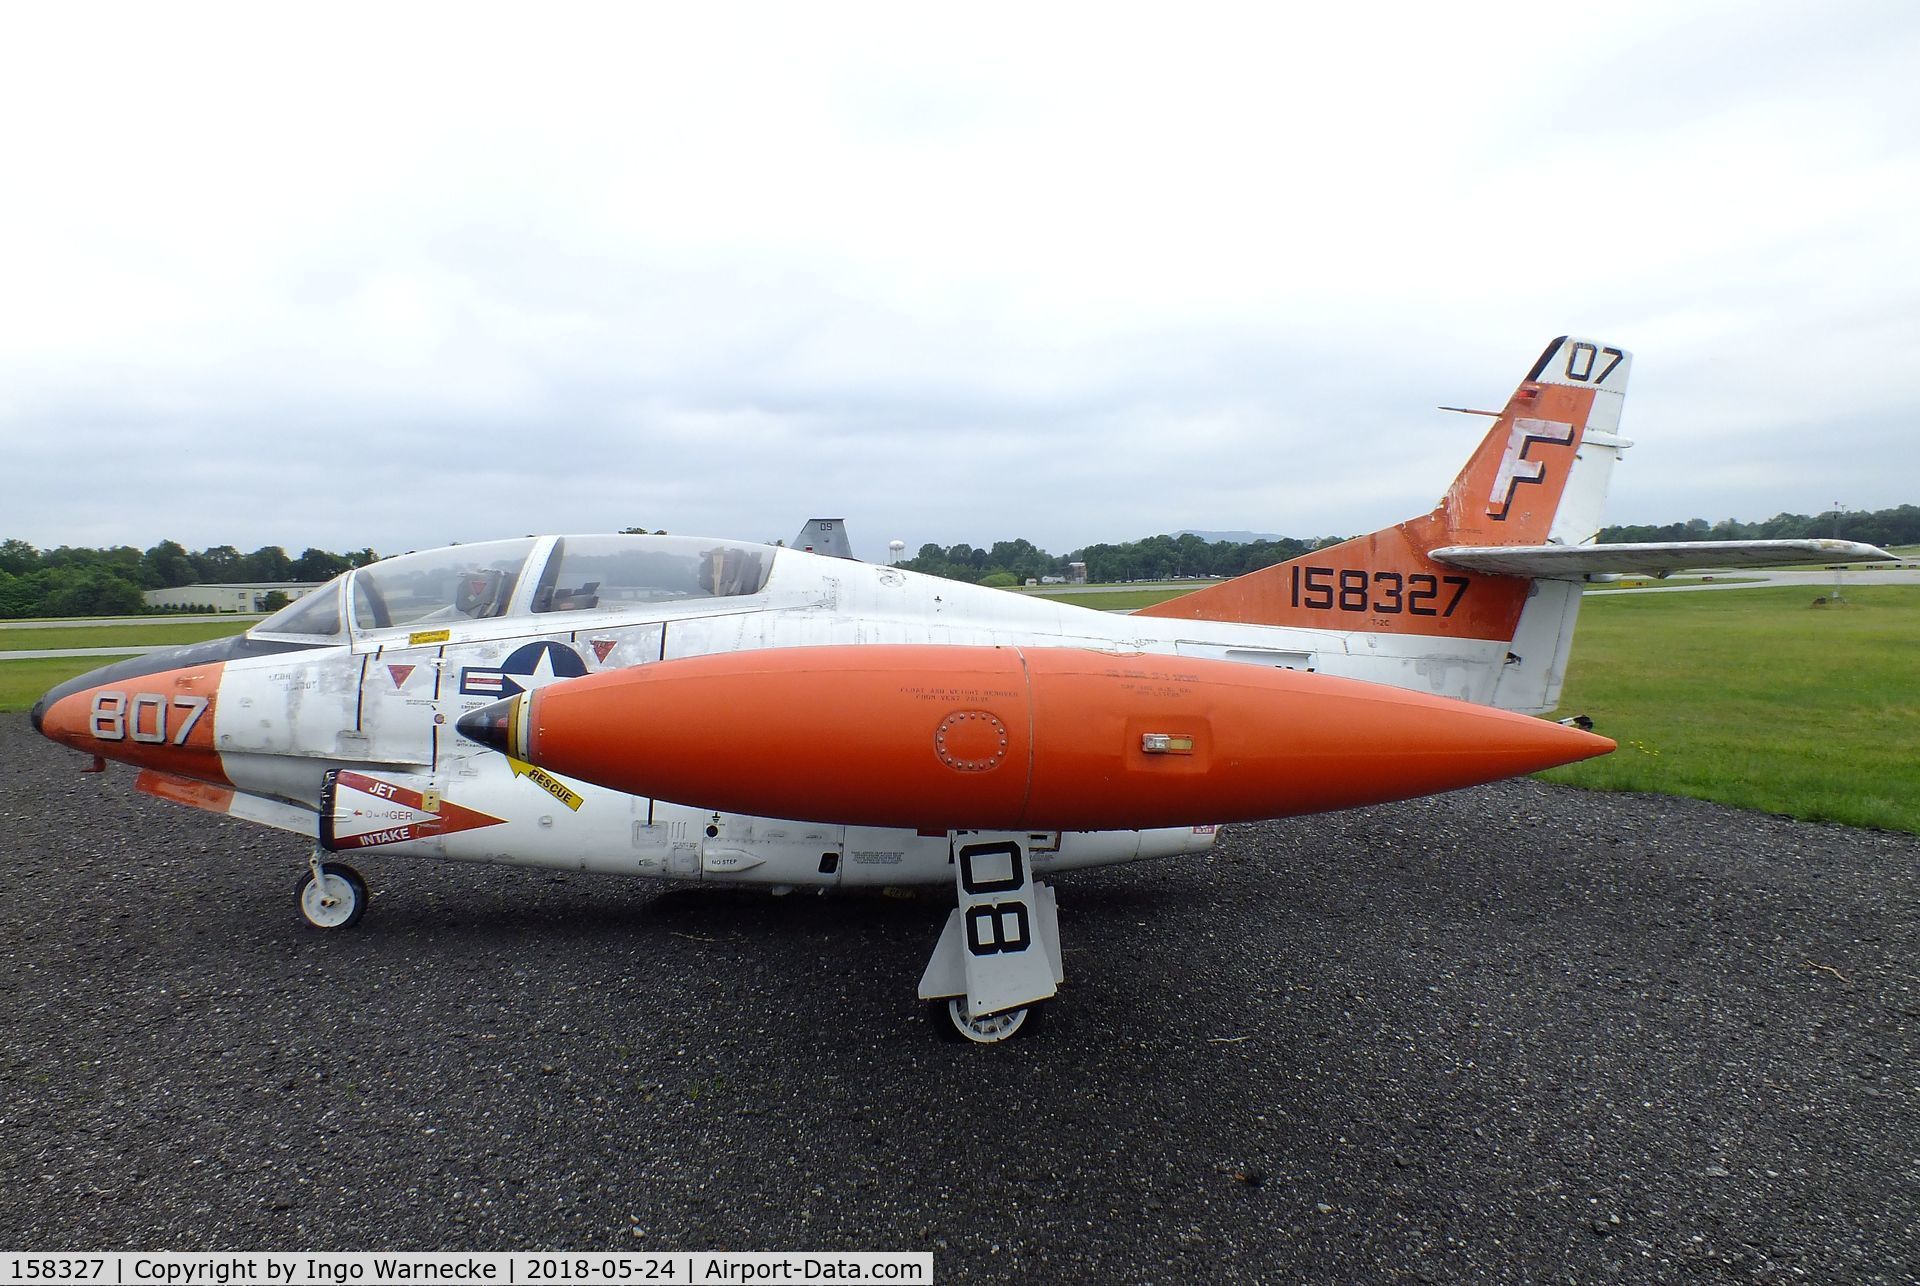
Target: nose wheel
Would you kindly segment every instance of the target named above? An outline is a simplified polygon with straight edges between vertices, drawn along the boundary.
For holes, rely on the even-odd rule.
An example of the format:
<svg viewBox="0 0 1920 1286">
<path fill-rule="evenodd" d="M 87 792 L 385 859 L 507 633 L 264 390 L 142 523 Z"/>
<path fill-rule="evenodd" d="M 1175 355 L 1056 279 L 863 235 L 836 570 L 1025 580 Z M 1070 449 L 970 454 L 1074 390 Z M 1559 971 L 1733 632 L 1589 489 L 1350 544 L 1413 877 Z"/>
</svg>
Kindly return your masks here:
<svg viewBox="0 0 1920 1286">
<path fill-rule="evenodd" d="M 313 927 L 330 930 L 350 928 L 357 924 L 365 913 L 369 896 L 365 880 L 351 866 L 337 862 L 320 863 L 317 854 L 296 887 L 297 904 L 302 915 Z"/>
<path fill-rule="evenodd" d="M 965 1041 L 977 1044 L 991 1044 L 1010 1039 L 1020 1033 L 1033 1030 L 1038 1026 L 1043 1009 L 1041 1004 L 1034 1004 L 974 1017 L 968 1015 L 965 996 L 929 1002 L 929 1017 L 942 1037 L 954 1041 Z"/>
</svg>

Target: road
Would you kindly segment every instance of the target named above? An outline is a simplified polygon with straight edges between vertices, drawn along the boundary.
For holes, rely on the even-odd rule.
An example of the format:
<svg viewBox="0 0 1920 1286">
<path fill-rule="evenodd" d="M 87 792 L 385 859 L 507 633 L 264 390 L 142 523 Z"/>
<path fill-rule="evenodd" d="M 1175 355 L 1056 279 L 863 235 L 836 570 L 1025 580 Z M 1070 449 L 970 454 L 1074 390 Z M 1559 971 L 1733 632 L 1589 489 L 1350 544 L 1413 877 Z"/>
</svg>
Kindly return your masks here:
<svg viewBox="0 0 1920 1286">
<path fill-rule="evenodd" d="M 87 628 L 141 625 L 160 625 L 186 623 L 229 622 L 254 622 L 265 619 L 265 614 L 223 613 L 197 615 L 175 614 L 89 618 L 41 618 L 4 621 L 5 628 Z"/>
<path fill-rule="evenodd" d="M 1818 590 L 1831 590 L 1836 584 L 1836 573 L 1830 570 L 1816 571 L 1772 571 L 1760 569 L 1727 569 L 1702 573 L 1686 573 L 1690 576 L 1702 574 L 1737 579 L 1707 582 L 1696 581 L 1677 585 L 1651 585 L 1641 588 L 1595 589 L 1588 592 L 1597 594 L 1633 594 L 1750 589 L 1785 586 L 1813 587 Z M 1883 585 L 1920 585 L 1920 566 L 1876 570 L 1848 570 L 1838 574 L 1837 581 L 1841 589 Z"/>
<path fill-rule="evenodd" d="M 769 896 L 552 873 L 369 859 L 375 904 L 360 928 L 334 936 L 303 927 L 291 905 L 304 842 L 133 795 L 127 771 L 81 776 L 78 759 L 4 716 L 0 739 L 0 1245 L 116 1248 L 931 1248 L 940 1281 L 1909 1280 L 1920 1259 L 1920 921 L 1920 838 L 1796 823 L 1679 799 L 1589 795 L 1525 781 L 1319 819 L 1231 828 L 1210 857 L 1080 874 L 1059 881 L 1068 984 L 1039 1032 L 995 1049 L 938 1042 L 911 993 L 952 898 Z"/>
<path fill-rule="evenodd" d="M 1063 595 L 1152 592 L 1166 590 L 1196 590 L 1222 582 L 1215 580 L 1200 580 L 1187 582 L 1149 581 L 1107 584 L 1049 586 L 1043 589 L 1027 589 L 1015 591 L 1034 597 L 1045 598 Z"/>
<path fill-rule="evenodd" d="M 0 651 L 0 662 L 23 660 L 96 656 L 104 659 L 161 651 L 172 645 L 156 646 L 131 646 Z"/>
</svg>

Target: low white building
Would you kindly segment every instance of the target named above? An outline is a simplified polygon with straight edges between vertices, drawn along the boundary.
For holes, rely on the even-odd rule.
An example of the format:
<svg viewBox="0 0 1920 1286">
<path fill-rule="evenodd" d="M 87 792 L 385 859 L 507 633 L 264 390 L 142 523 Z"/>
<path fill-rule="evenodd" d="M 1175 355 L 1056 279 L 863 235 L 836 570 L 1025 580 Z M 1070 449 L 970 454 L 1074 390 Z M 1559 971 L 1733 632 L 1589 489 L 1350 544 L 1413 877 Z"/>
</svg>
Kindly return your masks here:
<svg viewBox="0 0 1920 1286">
<path fill-rule="evenodd" d="M 255 613 L 265 611 L 267 595 L 277 591 L 290 602 L 317 588 L 321 582 L 258 582 L 233 584 L 196 584 L 173 588 L 144 591 L 143 597 L 148 607 L 188 608 L 211 612 Z"/>
</svg>

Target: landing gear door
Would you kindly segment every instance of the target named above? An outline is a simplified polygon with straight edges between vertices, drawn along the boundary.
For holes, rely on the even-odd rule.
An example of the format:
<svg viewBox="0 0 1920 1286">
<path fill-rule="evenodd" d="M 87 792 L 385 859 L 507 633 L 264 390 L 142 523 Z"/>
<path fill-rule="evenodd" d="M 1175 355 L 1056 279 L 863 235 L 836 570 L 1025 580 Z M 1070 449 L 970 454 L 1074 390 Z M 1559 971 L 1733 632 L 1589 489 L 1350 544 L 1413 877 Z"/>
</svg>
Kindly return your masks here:
<svg viewBox="0 0 1920 1286">
<path fill-rule="evenodd" d="M 1056 915 L 1051 891 L 1033 882 L 1025 834 L 965 833 L 955 835 L 954 850 L 958 906 L 920 984 L 922 997 L 959 994 L 953 984 L 963 979 L 967 1011 L 971 1018 L 1001 1012 L 1055 996 L 1062 974 L 1058 957 Z"/>
</svg>

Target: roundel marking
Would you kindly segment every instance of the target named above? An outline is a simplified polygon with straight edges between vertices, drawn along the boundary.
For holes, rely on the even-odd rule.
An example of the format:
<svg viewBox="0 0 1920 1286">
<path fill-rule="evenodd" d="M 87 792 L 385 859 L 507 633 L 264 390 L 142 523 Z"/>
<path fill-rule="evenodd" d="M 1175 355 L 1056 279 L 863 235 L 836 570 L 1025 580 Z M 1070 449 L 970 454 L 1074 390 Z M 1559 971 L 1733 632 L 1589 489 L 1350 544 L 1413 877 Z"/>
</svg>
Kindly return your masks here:
<svg viewBox="0 0 1920 1286">
<path fill-rule="evenodd" d="M 588 669 L 580 654 L 569 647 L 549 640 L 543 640 L 522 645 L 505 658 L 497 667 L 475 666 L 463 667 L 460 673 L 460 691 L 462 695 L 503 698 L 538 689 L 561 679 L 584 676 Z"/>
</svg>

